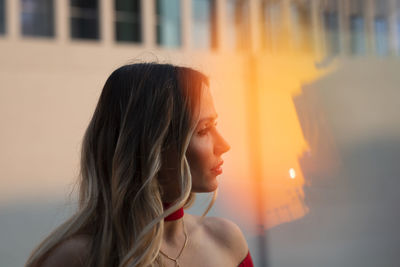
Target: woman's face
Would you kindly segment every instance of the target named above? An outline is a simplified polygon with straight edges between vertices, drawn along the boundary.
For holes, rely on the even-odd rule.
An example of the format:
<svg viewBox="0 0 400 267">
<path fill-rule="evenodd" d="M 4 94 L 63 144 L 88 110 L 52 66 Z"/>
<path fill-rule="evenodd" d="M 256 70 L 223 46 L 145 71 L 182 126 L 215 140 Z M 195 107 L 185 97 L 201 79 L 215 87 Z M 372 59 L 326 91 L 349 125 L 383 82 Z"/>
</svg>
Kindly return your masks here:
<svg viewBox="0 0 400 267">
<path fill-rule="evenodd" d="M 218 131 L 216 127 L 216 121 L 217 115 L 209 88 L 205 87 L 200 101 L 199 120 L 194 133 L 190 141 L 186 154 L 187 159 L 190 167 L 192 178 L 192 192 L 211 192 L 216 190 L 218 186 L 217 176 L 222 173 L 222 165 L 223 161 L 221 155 L 231 149 L 229 145 L 224 139 Z"/>
</svg>

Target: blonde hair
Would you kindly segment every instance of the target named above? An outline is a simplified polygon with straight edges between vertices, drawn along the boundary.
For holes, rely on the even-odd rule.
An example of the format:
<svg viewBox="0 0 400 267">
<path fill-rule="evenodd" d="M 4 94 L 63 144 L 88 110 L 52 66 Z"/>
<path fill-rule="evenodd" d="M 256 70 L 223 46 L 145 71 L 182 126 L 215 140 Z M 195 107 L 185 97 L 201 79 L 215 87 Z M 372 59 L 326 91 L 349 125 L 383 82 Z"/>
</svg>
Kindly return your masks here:
<svg viewBox="0 0 400 267">
<path fill-rule="evenodd" d="M 164 218 L 180 207 L 188 207 L 194 202 L 194 195 L 191 191 L 191 179 L 190 168 L 185 154 L 197 122 L 195 112 L 198 107 L 203 84 L 208 85 L 208 78 L 201 73 L 190 68 L 174 66 L 169 64 L 147 63 L 139 63 L 124 66 L 114 71 L 106 81 L 93 116 L 86 131 L 82 142 L 79 197 L 79 208 L 75 214 L 51 233 L 32 253 L 26 264 L 29 267 L 39 266 L 52 250 L 64 241 L 81 233 L 89 233 L 91 237 L 88 265 L 104 267 L 115 266 L 125 267 L 132 266 L 162 266 L 159 254 L 164 226 Z M 156 176 L 162 165 L 162 152 L 169 146 L 176 146 L 179 165 L 179 176 L 176 183 L 180 193 L 178 198 L 167 210 L 163 210 L 162 197 L 162 190 Z M 215 200 L 216 192 L 204 215 L 208 212 Z"/>
</svg>

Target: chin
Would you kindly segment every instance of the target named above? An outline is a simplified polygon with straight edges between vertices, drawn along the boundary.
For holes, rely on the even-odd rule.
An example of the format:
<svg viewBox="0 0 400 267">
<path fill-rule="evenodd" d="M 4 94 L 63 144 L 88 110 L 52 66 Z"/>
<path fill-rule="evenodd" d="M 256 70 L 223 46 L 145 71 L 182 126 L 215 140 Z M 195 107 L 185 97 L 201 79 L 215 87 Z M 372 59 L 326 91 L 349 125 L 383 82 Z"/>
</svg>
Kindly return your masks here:
<svg viewBox="0 0 400 267">
<path fill-rule="evenodd" d="M 215 185 L 209 187 L 207 191 L 208 192 L 215 192 L 213 191 L 217 190 L 218 186 L 218 182 L 216 182 Z"/>
<path fill-rule="evenodd" d="M 192 192 L 197 193 L 207 193 L 212 192 L 216 190 L 217 190 L 218 186 L 218 182 L 216 179 L 211 182 L 206 184 L 200 185 L 192 185 Z"/>
</svg>

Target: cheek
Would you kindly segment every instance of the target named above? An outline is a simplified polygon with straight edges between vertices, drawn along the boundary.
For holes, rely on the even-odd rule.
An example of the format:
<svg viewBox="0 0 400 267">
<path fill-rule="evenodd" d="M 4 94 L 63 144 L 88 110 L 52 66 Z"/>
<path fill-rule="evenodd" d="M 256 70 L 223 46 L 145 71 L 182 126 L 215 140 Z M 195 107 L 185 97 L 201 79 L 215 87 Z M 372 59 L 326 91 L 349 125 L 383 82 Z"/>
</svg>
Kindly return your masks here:
<svg viewBox="0 0 400 267">
<path fill-rule="evenodd" d="M 189 163 L 191 167 L 194 171 L 199 171 L 206 168 L 210 168 L 212 166 L 207 166 L 211 163 L 209 161 L 212 155 L 212 148 L 206 140 L 196 139 L 195 139 L 190 142 L 187 152 L 187 158 Z"/>
</svg>

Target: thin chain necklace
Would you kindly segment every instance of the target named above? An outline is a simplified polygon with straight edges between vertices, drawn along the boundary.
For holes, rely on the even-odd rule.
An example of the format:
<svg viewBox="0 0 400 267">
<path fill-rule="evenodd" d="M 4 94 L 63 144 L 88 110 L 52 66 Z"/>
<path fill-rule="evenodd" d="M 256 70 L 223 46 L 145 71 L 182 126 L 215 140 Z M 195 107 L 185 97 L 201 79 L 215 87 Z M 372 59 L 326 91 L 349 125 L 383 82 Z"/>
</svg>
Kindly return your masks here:
<svg viewBox="0 0 400 267">
<path fill-rule="evenodd" d="M 175 267 L 179 267 L 181 266 L 178 261 L 183 251 L 186 246 L 188 241 L 188 237 L 186 231 L 184 223 L 184 221 L 182 218 L 183 230 L 185 238 L 185 239 L 184 243 L 179 253 L 175 259 L 169 256 L 160 250 L 160 253 L 164 256 L 170 260 L 175 262 Z"/>
</svg>

